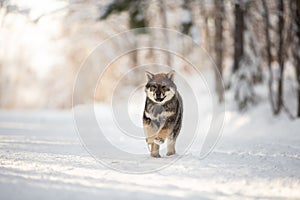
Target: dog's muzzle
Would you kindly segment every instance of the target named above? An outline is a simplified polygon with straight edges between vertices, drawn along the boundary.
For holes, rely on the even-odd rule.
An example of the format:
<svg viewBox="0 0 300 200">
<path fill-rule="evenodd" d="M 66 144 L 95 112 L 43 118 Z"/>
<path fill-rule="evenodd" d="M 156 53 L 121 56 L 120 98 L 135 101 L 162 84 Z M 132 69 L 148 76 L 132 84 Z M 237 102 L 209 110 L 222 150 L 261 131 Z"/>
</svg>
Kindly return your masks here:
<svg viewBox="0 0 300 200">
<path fill-rule="evenodd" d="M 159 102 L 161 102 L 166 98 L 164 97 L 163 97 L 161 93 L 156 93 L 155 96 L 156 96 L 155 100 Z"/>
</svg>

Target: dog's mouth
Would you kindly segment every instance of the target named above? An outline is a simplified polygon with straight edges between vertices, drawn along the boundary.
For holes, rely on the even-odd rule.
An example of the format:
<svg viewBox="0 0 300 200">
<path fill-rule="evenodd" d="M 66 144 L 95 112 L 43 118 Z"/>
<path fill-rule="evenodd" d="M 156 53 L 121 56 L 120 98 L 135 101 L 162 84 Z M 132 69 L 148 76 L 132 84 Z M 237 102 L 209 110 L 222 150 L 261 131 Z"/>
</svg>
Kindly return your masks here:
<svg viewBox="0 0 300 200">
<path fill-rule="evenodd" d="M 163 97 L 157 97 L 155 100 L 158 102 L 162 102 L 165 98 L 165 96 Z"/>
</svg>

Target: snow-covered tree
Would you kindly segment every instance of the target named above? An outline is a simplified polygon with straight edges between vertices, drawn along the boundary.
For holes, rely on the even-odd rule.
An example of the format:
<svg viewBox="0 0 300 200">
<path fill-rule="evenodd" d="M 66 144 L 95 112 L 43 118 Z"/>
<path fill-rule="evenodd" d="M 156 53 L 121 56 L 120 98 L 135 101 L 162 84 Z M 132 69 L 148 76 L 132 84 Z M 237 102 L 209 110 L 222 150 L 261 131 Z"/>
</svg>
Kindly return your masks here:
<svg viewBox="0 0 300 200">
<path fill-rule="evenodd" d="M 277 90 L 276 107 L 275 114 L 279 114 L 281 110 L 284 105 L 283 104 L 283 75 L 285 60 L 285 53 L 286 53 L 284 49 L 284 22 L 285 24 L 284 17 L 284 4 L 283 0 L 279 0 L 278 3 L 277 7 L 278 19 L 277 32 L 278 30 L 278 41 L 277 52 L 277 56 L 279 67 L 278 82 L 277 86 L 278 86 Z"/>
<path fill-rule="evenodd" d="M 290 2 L 290 6 L 292 15 L 291 30 L 291 40 L 292 38 L 291 45 L 292 55 L 293 59 L 293 63 L 295 67 L 296 76 L 297 88 L 296 86 L 297 92 L 297 102 L 298 106 L 297 111 L 297 117 L 300 117 L 300 1 L 298 1 L 294 0 Z"/>
<path fill-rule="evenodd" d="M 214 42 L 215 50 L 215 59 L 217 67 L 217 68 L 215 72 L 215 88 L 218 95 L 219 101 L 219 102 L 223 102 L 224 100 L 224 89 L 221 81 L 220 76 L 222 77 L 223 67 L 223 59 L 224 55 L 223 53 L 224 49 L 223 40 L 223 19 L 225 14 L 224 9 L 224 4 L 223 0 L 216 0 L 214 1 L 215 9 L 215 38 Z"/>
<path fill-rule="evenodd" d="M 250 104 L 254 102 L 254 98 L 255 94 L 253 88 L 253 70 L 250 68 L 253 68 L 253 62 L 250 57 L 250 56 L 245 53 L 242 59 L 239 64 L 239 68 L 236 73 L 235 75 L 233 87 L 235 94 L 235 99 L 237 103 L 240 110 L 246 109 Z"/>
<path fill-rule="evenodd" d="M 138 28 L 143 28 L 147 26 L 147 21 L 145 16 L 146 2 L 141 0 L 112 0 L 110 3 L 100 9 L 100 15 L 99 19 L 102 20 L 106 19 L 107 17 L 113 13 L 119 13 L 124 11 L 128 11 L 129 15 L 129 26 L 131 29 Z"/>
<path fill-rule="evenodd" d="M 261 60 L 258 51 L 258 41 L 253 29 L 252 25 L 253 25 L 251 9 L 255 8 L 255 3 L 246 1 L 242 1 L 235 5 L 235 15 L 236 19 L 235 34 L 235 47 L 234 64 L 233 71 L 234 69 L 233 87 L 235 95 L 235 99 L 237 103 L 240 110 L 247 108 L 254 101 L 255 95 L 253 85 L 256 81 L 260 79 L 261 74 L 261 70 L 260 66 Z"/>
<path fill-rule="evenodd" d="M 191 36 L 195 42 L 199 44 L 200 43 L 200 39 L 198 30 L 194 22 L 192 11 L 192 9 L 191 0 L 184 0 L 182 6 L 182 12 L 180 24 L 180 32 L 187 35 Z"/>
</svg>

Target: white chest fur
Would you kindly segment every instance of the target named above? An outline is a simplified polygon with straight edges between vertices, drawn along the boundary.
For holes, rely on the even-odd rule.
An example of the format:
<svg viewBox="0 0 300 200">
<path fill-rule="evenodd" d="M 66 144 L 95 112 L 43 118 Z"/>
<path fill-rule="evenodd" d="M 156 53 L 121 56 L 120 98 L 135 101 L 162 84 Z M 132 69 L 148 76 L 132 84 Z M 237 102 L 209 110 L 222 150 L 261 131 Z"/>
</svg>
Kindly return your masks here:
<svg viewBox="0 0 300 200">
<path fill-rule="evenodd" d="M 152 119 L 150 120 L 154 120 L 159 121 L 164 120 L 169 117 L 173 115 L 174 115 L 175 112 L 163 111 L 161 113 L 157 113 L 155 116 L 152 112 L 145 112 L 146 117 Z"/>
</svg>

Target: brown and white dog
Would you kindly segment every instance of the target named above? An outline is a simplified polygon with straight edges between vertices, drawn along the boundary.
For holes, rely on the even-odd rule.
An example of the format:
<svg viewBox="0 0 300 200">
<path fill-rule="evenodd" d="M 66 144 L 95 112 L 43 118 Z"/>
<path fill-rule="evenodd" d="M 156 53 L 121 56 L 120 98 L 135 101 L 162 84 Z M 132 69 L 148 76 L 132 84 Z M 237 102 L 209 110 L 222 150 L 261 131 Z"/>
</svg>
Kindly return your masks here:
<svg viewBox="0 0 300 200">
<path fill-rule="evenodd" d="M 170 71 L 172 72 L 166 73 L 153 74 L 147 71 L 146 74 L 148 81 L 145 87 L 146 96 L 146 100 L 145 107 L 143 115 L 143 121 L 144 131 L 146 135 L 146 142 L 151 146 L 150 152 L 152 157 L 160 157 L 159 150 L 160 145 L 164 143 L 167 138 L 167 157 L 176 153 L 175 146 L 176 140 L 179 134 L 181 128 L 183 111 L 183 106 L 182 99 L 180 95 L 174 82 L 174 71 Z"/>
</svg>

